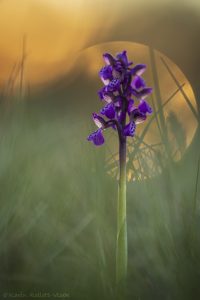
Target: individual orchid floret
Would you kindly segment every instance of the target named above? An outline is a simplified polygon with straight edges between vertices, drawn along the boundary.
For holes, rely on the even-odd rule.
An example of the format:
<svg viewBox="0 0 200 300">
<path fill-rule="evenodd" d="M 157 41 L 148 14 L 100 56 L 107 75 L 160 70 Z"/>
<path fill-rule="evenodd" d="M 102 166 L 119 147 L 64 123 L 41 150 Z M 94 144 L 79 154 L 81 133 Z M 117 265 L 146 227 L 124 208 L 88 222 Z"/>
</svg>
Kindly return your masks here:
<svg viewBox="0 0 200 300">
<path fill-rule="evenodd" d="M 98 130 L 89 135 L 87 139 L 89 140 L 87 141 L 92 141 L 95 146 L 99 146 L 103 144 L 104 142 L 104 138 L 102 133 L 102 129 L 98 129 Z"/>
<path fill-rule="evenodd" d="M 127 51 L 123 50 L 125 51 L 121 51 L 123 52 L 117 54 L 116 57 L 125 67 L 127 67 L 133 64 L 132 62 L 128 62 L 127 53 Z"/>
<path fill-rule="evenodd" d="M 108 85 L 107 85 L 105 90 L 108 92 L 115 92 L 119 90 L 120 86 L 120 80 L 118 79 L 112 79 L 114 80 L 110 81 Z"/>
<path fill-rule="evenodd" d="M 131 111 L 130 116 L 130 120 L 134 121 L 136 125 L 142 123 L 146 120 L 147 117 L 146 114 L 142 113 L 138 108 L 135 108 Z"/>
<path fill-rule="evenodd" d="M 106 117 L 110 119 L 114 119 L 115 118 L 116 110 L 115 112 L 115 107 L 113 103 L 109 103 L 104 107 L 100 110 L 100 112 L 101 114 L 106 116 Z"/>
<path fill-rule="evenodd" d="M 113 66 L 114 65 L 116 61 L 114 57 L 110 54 L 109 53 L 105 53 L 104 55 L 103 53 L 103 57 L 106 64 L 109 65 Z"/>
<path fill-rule="evenodd" d="M 109 83 L 112 79 L 113 78 L 112 73 L 112 67 L 110 66 L 106 66 L 102 68 L 99 73 L 101 79 L 105 85 L 109 84 Z"/>
<path fill-rule="evenodd" d="M 146 87 L 147 88 L 142 88 L 144 89 L 137 91 L 139 90 L 133 89 L 132 90 L 132 94 L 139 99 L 144 99 L 149 95 L 152 93 L 152 88 Z"/>
<path fill-rule="evenodd" d="M 143 78 L 139 76 L 135 76 L 132 81 L 131 84 L 131 85 L 134 89 L 138 90 L 142 88 L 145 88 L 146 86 L 145 82 Z"/>
<path fill-rule="evenodd" d="M 92 114 L 92 115 L 94 123 L 95 123 L 98 128 L 102 128 L 102 129 L 106 128 L 106 122 L 102 117 L 95 113 Z"/>
<path fill-rule="evenodd" d="M 136 126 L 136 125 L 134 121 L 131 121 L 131 122 L 127 124 L 124 128 L 124 131 L 123 132 L 125 136 L 128 136 L 133 137 L 135 132 Z"/>
<path fill-rule="evenodd" d="M 146 113 L 150 114 L 152 113 L 152 109 L 148 103 L 144 100 L 141 100 L 138 106 L 139 111 L 144 114 L 148 114 Z"/>
<path fill-rule="evenodd" d="M 107 91 L 106 88 L 107 87 L 105 87 L 101 88 L 98 92 L 98 93 L 100 100 L 104 100 L 105 102 L 109 103 L 113 101 L 115 97 L 112 92 Z"/>
<path fill-rule="evenodd" d="M 131 73 L 133 76 L 137 75 L 138 76 L 142 75 L 145 71 L 146 69 L 146 65 L 144 64 L 137 64 L 136 66 L 131 69 Z"/>
</svg>

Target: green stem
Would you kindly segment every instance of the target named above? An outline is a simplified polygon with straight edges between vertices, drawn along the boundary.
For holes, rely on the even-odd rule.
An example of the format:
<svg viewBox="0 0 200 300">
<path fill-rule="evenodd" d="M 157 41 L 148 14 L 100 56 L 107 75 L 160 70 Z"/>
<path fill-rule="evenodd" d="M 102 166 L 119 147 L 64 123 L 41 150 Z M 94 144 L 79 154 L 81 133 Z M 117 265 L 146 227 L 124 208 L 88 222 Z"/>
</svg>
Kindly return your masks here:
<svg viewBox="0 0 200 300">
<path fill-rule="evenodd" d="M 120 176 L 119 174 L 118 196 L 118 201 L 117 224 L 117 238 L 116 261 L 116 281 L 118 288 L 119 286 L 121 287 L 125 285 L 125 281 L 127 273 L 127 231 L 126 208 L 126 138 L 121 138 L 119 144 L 119 168 Z"/>
</svg>

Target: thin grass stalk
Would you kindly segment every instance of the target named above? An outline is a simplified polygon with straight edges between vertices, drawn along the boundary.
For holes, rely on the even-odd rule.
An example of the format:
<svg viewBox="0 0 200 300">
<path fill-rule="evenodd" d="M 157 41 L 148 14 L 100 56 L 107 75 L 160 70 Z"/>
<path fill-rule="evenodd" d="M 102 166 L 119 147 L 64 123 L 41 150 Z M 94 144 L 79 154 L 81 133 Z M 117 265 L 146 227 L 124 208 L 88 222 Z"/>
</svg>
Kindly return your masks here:
<svg viewBox="0 0 200 300">
<path fill-rule="evenodd" d="M 186 101 L 186 102 L 191 110 L 197 121 L 199 124 L 199 119 L 198 114 L 192 104 L 190 100 L 184 91 L 182 86 L 180 84 L 171 70 L 167 63 L 163 57 L 160 57 L 161 60 L 164 65 L 172 78 L 179 89 L 181 93 Z"/>
</svg>

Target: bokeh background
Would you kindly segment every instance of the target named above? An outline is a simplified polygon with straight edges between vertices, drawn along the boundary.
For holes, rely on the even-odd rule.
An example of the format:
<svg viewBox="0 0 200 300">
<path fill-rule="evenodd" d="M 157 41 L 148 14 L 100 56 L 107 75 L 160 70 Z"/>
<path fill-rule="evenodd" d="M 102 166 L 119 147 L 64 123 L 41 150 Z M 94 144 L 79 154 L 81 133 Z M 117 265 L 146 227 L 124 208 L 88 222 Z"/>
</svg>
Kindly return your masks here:
<svg viewBox="0 0 200 300">
<path fill-rule="evenodd" d="M 127 201 L 129 253 L 127 288 L 126 299 L 145 300 L 195 300 L 200 298 L 200 222 L 199 197 L 200 133 L 199 129 L 200 73 L 200 5 L 198 0 L 185 1 L 117 0 L 113 3 L 103 0 L 0 0 L 0 211 L 0 298 L 34 299 L 116 299 L 114 287 L 115 275 L 115 259 L 118 144 L 114 132 L 106 132 L 106 145 L 97 149 L 86 141 L 86 137 L 95 127 L 90 118 L 91 113 L 100 109 L 101 105 L 96 92 L 102 85 L 98 77 L 98 70 L 103 64 L 102 53 L 107 52 L 115 53 L 126 49 L 130 58 L 135 63 L 147 63 L 145 78 L 149 86 L 155 89 L 149 100 L 155 111 L 146 123 L 137 128 L 136 137 L 129 142 Z"/>
</svg>

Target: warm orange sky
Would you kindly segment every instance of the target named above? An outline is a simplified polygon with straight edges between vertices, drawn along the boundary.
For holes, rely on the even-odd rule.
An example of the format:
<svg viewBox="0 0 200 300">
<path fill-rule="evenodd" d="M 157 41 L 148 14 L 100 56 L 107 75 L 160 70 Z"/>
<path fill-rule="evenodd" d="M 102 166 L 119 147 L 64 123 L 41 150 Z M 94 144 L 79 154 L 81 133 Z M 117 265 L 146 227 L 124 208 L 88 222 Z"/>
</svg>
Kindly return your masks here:
<svg viewBox="0 0 200 300">
<path fill-rule="evenodd" d="M 113 4 L 105 0 L 0 0 L 0 85 L 5 86 L 14 64 L 20 62 L 22 53 L 22 44 L 23 36 L 26 35 L 26 47 L 27 59 L 25 63 L 24 74 L 24 84 L 42 84 L 47 82 L 71 71 L 80 69 L 80 65 L 87 70 L 87 75 L 97 76 L 97 72 L 103 62 L 101 56 L 104 51 L 110 51 L 114 53 L 122 50 L 127 49 L 131 59 L 134 59 L 136 63 L 139 62 L 150 64 L 148 56 L 148 48 L 129 42 L 117 42 L 98 45 L 85 50 L 84 49 L 88 41 L 92 41 L 94 37 L 105 38 L 114 27 L 122 16 L 125 18 L 127 12 L 150 3 L 151 2 L 158 3 L 160 0 L 142 0 L 138 1 L 134 0 L 116 0 Z M 183 123 L 186 118 L 191 126 L 187 126 L 187 144 L 190 143 L 195 131 L 197 125 L 183 98 L 179 95 L 174 102 L 173 106 L 169 105 L 165 111 L 166 115 L 171 110 L 179 110 Z M 166 73 L 160 70 L 160 78 L 163 87 L 162 91 L 165 95 L 163 102 L 166 98 L 168 93 L 173 93 L 176 87 Z M 186 84 L 184 88 L 194 106 L 195 102 L 194 96 L 190 86 L 183 74 L 174 64 L 173 70 L 179 78 L 180 83 L 185 82 Z M 198 5 L 199 1 L 191 0 L 194 5 Z M 171 0 L 163 0 L 163 2 L 174 2 Z M 152 134 L 156 138 L 157 134 Z M 182 0 L 182 4 L 186 2 Z"/>
<path fill-rule="evenodd" d="M 94 5 L 94 1 L 72 0 L 4 0 L 0 2 L 0 66 L 1 70 L 0 77 L 0 81 L 7 79 L 10 71 L 14 63 L 20 59 L 21 53 L 23 35 L 26 34 L 27 38 L 27 45 L 26 49 L 28 54 L 26 68 L 26 74 L 31 83 L 45 80 L 53 78 L 60 74 L 69 70 L 76 56 L 77 51 L 83 48 L 89 38 L 103 27 L 109 28 L 112 24 L 115 17 L 116 19 L 114 8 L 109 18 L 104 6 L 102 5 L 104 1 L 101 1 L 100 10 L 98 10 L 98 1 Z M 104 17 L 107 21 L 102 24 Z"/>
<path fill-rule="evenodd" d="M 121 17 L 126 18 L 126 14 L 133 10 L 146 8 L 148 4 L 150 7 L 154 3 L 160 3 L 160 0 L 118 0 L 111 2 L 104 0 L 0 0 L 0 52 L 0 84 L 3 84 L 8 78 L 14 64 L 20 60 L 23 35 L 26 34 L 27 38 L 27 52 L 28 56 L 25 71 L 25 77 L 30 84 L 44 82 L 57 76 L 69 71 L 73 67 L 73 63 L 76 59 L 76 55 L 79 50 L 84 48 L 88 40 L 92 40 L 93 36 L 105 38 Z M 191 0 L 190 4 L 198 6 L 199 0 Z M 162 3 L 166 2 L 175 3 L 172 0 L 162 0 Z M 188 1 L 181 0 L 182 5 Z M 179 0 L 174 1 L 178 4 Z"/>
</svg>

